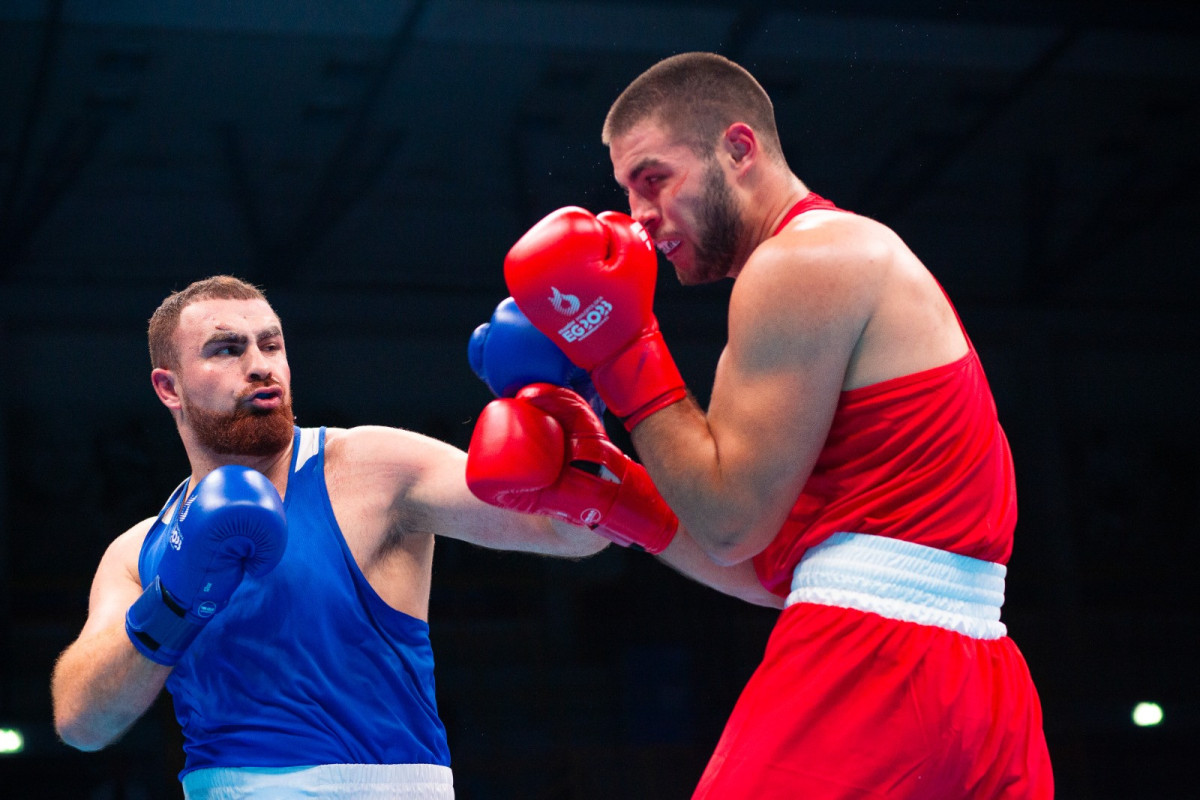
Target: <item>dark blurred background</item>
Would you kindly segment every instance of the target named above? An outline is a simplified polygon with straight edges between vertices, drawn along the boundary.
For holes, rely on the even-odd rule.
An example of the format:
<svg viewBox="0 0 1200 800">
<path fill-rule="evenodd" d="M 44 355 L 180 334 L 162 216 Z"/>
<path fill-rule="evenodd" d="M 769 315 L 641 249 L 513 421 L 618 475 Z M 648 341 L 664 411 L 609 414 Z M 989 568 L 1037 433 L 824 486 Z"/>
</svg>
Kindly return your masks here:
<svg viewBox="0 0 1200 800">
<path fill-rule="evenodd" d="M 24 731 L 23 752 L 0 756 L 0 797 L 178 798 L 179 740 L 168 701 L 163 700 L 115 747 L 81 755 L 54 739 L 47 682 L 54 659 L 83 625 L 91 574 L 109 540 L 156 510 L 187 469 L 172 423 L 151 392 L 144 323 L 164 295 L 210 273 L 230 272 L 262 285 L 285 322 L 301 424 L 388 423 L 466 446 L 475 414 L 491 397 L 466 366 L 466 338 L 506 293 L 500 268 L 505 250 L 534 221 L 560 205 L 623 208 L 598 131 L 611 99 L 656 59 L 683 50 L 715 50 L 745 64 L 773 95 L 790 165 L 817 193 L 895 227 L 950 291 L 982 355 L 1017 460 L 1021 512 L 1004 616 L 1040 688 L 1061 798 L 1195 797 L 1191 768 L 1200 729 L 1196 663 L 1200 464 L 1194 376 L 1200 364 L 1196 307 L 1200 254 L 1200 26 L 1191 2 L 1068 3 L 770 2 L 387 0 L 318 3 L 295 0 L 108 2 L 5 0 L 0 6 L 0 727 Z M 460 798 L 687 798 L 776 616 L 685 581 L 650 557 L 614 549 L 581 564 L 486 551 L 445 540 L 437 550 L 431 618 L 441 707 L 451 735 Z M 667 339 L 695 393 L 705 399 L 723 336 L 728 285 L 682 290 L 663 268 L 656 302 Z M 1161 704 L 1163 724 L 1137 728 L 1130 713 L 1139 700 Z"/>
</svg>

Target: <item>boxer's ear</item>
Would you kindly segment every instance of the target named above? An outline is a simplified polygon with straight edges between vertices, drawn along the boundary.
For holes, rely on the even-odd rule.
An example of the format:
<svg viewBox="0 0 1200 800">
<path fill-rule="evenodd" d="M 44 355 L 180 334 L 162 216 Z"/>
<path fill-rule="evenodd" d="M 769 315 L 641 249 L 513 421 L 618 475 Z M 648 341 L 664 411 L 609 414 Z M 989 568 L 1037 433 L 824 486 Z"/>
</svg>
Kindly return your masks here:
<svg viewBox="0 0 1200 800">
<path fill-rule="evenodd" d="M 747 124 L 740 122 L 735 122 L 728 127 L 722 137 L 719 147 L 720 151 L 727 157 L 735 170 L 741 171 L 753 164 L 761 151 L 756 132 Z"/>
<path fill-rule="evenodd" d="M 171 370 L 163 368 L 155 368 L 151 374 L 151 381 L 154 389 L 161 402 L 169 409 L 176 410 L 181 407 L 181 400 L 177 388 L 176 377 Z"/>
</svg>

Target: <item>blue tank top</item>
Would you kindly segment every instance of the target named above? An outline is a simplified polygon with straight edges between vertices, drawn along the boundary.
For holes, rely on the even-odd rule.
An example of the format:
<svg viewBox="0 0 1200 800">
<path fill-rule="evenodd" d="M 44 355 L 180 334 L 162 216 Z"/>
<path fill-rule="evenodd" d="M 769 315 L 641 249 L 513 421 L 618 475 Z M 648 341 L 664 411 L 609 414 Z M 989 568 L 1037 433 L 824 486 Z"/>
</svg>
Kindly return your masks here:
<svg viewBox="0 0 1200 800">
<path fill-rule="evenodd" d="M 180 775 L 205 767 L 279 767 L 330 764 L 391 764 L 420 763 L 450 766 L 446 733 L 436 708 L 432 650 L 427 623 L 391 608 L 377 595 L 359 569 L 336 523 L 324 479 L 325 429 L 297 429 L 284 505 L 288 522 L 288 547 L 278 566 L 264 577 L 246 577 L 227 605 L 200 633 L 166 681 L 184 737 L 185 766 Z M 183 487 L 178 487 L 148 533 L 139 557 L 139 573 L 144 586 L 154 577 Z"/>
</svg>

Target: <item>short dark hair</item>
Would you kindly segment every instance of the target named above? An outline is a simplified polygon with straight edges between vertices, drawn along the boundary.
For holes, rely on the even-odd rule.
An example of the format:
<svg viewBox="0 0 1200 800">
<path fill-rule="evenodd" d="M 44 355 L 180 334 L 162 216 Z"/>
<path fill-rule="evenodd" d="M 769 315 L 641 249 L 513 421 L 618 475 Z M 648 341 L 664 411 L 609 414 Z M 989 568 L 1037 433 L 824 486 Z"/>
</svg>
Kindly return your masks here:
<svg viewBox="0 0 1200 800">
<path fill-rule="evenodd" d="M 218 275 L 194 282 L 185 288 L 171 294 L 163 301 L 150 318 L 148 329 L 149 348 L 152 367 L 172 369 L 177 366 L 178 356 L 173 339 L 181 314 L 186 307 L 196 302 L 211 299 L 260 300 L 266 301 L 266 297 L 259 288 L 231 275 Z"/>
<path fill-rule="evenodd" d="M 675 55 L 660 61 L 638 76 L 618 97 L 609 110 L 602 129 L 602 142 L 607 146 L 641 122 L 650 118 L 662 125 L 679 141 L 701 157 L 709 156 L 729 124 L 742 121 L 754 128 L 768 155 L 781 161 L 783 157 L 771 100 L 761 85 L 745 68 L 716 53 L 692 52 Z"/>
</svg>

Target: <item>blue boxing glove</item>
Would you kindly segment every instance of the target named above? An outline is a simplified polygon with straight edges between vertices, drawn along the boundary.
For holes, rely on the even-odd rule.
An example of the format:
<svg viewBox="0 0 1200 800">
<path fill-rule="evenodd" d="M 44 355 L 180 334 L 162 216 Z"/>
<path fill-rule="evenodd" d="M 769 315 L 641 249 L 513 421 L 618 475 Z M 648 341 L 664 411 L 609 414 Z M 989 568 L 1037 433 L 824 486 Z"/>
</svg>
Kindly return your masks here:
<svg viewBox="0 0 1200 800">
<path fill-rule="evenodd" d="M 263 576 L 277 565 L 287 545 L 287 525 L 282 500 L 270 481 L 258 471 L 238 466 L 223 466 L 203 478 L 179 511 L 158 566 L 157 575 L 126 613 L 126 631 L 137 650 L 154 662 L 172 667 L 211 618 L 226 605 L 246 574 Z"/>
<path fill-rule="evenodd" d="M 585 370 L 573 364 L 555 344 L 532 324 L 518 307 L 511 296 L 498 304 L 489 322 L 479 325 L 471 335 L 468 348 L 469 363 L 475 373 L 497 397 L 512 397 L 525 386 L 535 383 L 548 383 L 569 388 L 582 396 L 599 416 L 603 417 L 605 406 Z"/>
</svg>

